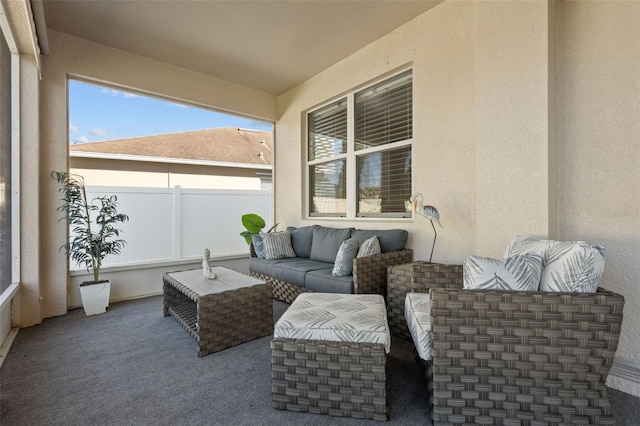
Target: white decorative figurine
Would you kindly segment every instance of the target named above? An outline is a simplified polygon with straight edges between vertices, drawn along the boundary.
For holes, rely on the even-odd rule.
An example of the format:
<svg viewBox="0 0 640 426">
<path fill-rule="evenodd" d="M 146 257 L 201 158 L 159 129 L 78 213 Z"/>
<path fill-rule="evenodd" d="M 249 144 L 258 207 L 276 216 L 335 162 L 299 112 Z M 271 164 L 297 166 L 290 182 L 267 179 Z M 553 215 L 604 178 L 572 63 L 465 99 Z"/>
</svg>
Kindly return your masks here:
<svg viewBox="0 0 640 426">
<path fill-rule="evenodd" d="M 202 263 L 203 269 L 203 275 L 205 279 L 213 280 L 216 279 L 216 274 L 212 272 L 211 268 L 209 264 L 210 254 L 210 252 L 206 247 L 203 254 L 203 259 Z"/>
</svg>

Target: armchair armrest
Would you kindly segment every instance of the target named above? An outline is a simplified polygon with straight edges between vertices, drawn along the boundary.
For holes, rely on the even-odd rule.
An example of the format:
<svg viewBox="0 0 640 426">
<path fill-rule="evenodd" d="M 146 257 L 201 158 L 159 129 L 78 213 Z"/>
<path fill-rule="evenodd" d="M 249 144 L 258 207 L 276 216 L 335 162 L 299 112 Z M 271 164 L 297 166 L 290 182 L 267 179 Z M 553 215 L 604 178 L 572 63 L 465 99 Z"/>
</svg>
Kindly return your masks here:
<svg viewBox="0 0 640 426">
<path fill-rule="evenodd" d="M 413 250 L 409 249 L 395 251 L 364 257 L 353 259 L 353 271 L 354 293 L 359 294 L 367 293 L 372 294 L 380 294 L 386 297 L 387 277 L 387 270 L 388 266 L 411 262 L 413 259 Z"/>
<path fill-rule="evenodd" d="M 430 292 L 432 336 L 432 358 L 427 379 L 433 388 L 433 423 L 448 422 L 468 413 L 467 422 L 474 423 L 497 417 L 503 419 L 518 419 L 524 413 L 532 420 L 556 423 L 572 423 L 572 419 L 592 424 L 610 424 L 613 418 L 606 392 L 605 381 L 614 358 L 620 335 L 625 297 L 601 288 L 595 293 L 565 293 L 438 289 L 431 288 Z"/>
</svg>

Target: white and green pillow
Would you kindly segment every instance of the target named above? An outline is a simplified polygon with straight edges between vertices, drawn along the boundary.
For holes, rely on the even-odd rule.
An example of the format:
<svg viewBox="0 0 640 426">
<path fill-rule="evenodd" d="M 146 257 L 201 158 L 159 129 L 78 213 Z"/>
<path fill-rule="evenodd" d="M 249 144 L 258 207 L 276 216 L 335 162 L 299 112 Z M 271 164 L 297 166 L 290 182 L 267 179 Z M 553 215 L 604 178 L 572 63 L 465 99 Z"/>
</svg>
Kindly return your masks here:
<svg viewBox="0 0 640 426">
<path fill-rule="evenodd" d="M 539 239 L 531 237 L 516 236 L 506 249 L 505 256 L 528 254 L 537 254 L 543 257 L 543 268 L 539 290 L 549 292 L 577 292 L 592 293 L 596 291 L 605 266 L 605 249 L 601 246 L 587 243 L 583 241 L 559 241 Z"/>
<path fill-rule="evenodd" d="M 463 270 L 463 281 L 465 289 L 488 290 L 538 291 L 542 268 L 542 257 L 537 255 L 529 254 L 527 255 L 517 256 L 501 259 L 496 259 L 474 256 L 470 256 L 465 260 Z"/>
</svg>

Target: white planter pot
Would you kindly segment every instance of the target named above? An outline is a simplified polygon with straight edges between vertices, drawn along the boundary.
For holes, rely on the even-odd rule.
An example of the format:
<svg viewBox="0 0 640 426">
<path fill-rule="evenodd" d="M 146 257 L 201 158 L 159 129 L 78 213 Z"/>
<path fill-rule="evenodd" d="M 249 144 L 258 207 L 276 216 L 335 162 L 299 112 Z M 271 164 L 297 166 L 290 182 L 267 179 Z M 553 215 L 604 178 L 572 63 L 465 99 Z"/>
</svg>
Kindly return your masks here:
<svg viewBox="0 0 640 426">
<path fill-rule="evenodd" d="M 110 293 L 110 280 L 103 280 L 96 282 L 93 281 L 80 283 L 80 291 L 83 305 L 86 316 L 90 316 L 105 313 L 109 305 Z"/>
</svg>

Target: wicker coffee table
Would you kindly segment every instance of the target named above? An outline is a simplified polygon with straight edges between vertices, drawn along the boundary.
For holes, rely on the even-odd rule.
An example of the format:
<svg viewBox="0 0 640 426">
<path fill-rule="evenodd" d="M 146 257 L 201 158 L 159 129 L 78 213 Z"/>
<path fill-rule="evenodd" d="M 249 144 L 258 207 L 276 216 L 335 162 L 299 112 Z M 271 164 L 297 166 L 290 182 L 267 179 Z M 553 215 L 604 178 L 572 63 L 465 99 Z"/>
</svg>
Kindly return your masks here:
<svg viewBox="0 0 640 426">
<path fill-rule="evenodd" d="M 224 267 L 217 266 L 211 269 L 218 276 L 214 281 L 203 278 L 202 269 L 166 273 L 163 278 L 164 316 L 173 316 L 189 333 L 199 345 L 199 357 L 272 334 L 273 330 L 273 312 L 271 284 Z"/>
</svg>

